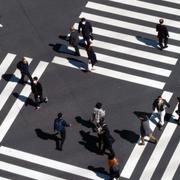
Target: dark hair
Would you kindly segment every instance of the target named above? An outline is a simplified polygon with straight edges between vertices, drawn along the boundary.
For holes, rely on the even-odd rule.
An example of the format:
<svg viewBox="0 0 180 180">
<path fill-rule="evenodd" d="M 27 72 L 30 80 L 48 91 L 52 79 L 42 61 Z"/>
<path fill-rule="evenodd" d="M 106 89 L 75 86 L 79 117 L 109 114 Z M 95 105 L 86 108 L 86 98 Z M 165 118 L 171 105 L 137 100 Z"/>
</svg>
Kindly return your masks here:
<svg viewBox="0 0 180 180">
<path fill-rule="evenodd" d="M 60 112 L 58 114 L 58 118 L 61 118 L 63 114 L 64 113 Z"/>
<path fill-rule="evenodd" d="M 33 80 L 37 81 L 38 79 L 39 78 L 35 76 L 33 79 Z"/>
<path fill-rule="evenodd" d="M 160 24 L 161 24 L 165 21 L 163 19 L 159 19 Z"/>
<path fill-rule="evenodd" d="M 99 109 L 102 107 L 102 103 L 98 102 L 97 102 L 95 107 Z"/>
<path fill-rule="evenodd" d="M 87 20 L 83 17 L 82 19 L 81 17 L 81 22 L 85 21 Z"/>
<path fill-rule="evenodd" d="M 113 160 L 115 158 L 115 154 L 114 153 L 110 153 L 108 156 L 109 161 L 110 160 Z"/>
</svg>

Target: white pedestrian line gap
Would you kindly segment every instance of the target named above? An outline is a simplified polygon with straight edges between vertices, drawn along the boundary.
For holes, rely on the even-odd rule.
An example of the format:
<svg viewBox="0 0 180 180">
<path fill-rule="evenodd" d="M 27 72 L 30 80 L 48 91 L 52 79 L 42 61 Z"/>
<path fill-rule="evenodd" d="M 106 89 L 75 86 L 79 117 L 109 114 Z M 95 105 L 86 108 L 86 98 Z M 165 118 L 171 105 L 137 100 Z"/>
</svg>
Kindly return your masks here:
<svg viewBox="0 0 180 180">
<path fill-rule="evenodd" d="M 119 27 L 124 29 L 128 29 L 133 31 L 137 31 L 143 33 L 144 33 L 152 35 L 157 36 L 156 27 L 149 27 L 132 23 L 119 20 L 97 15 L 89 13 L 82 12 L 79 17 L 82 18 L 84 17 L 85 18 L 91 21 L 92 21 L 105 24 L 112 26 Z M 179 41 L 180 41 L 180 34 L 172 32 L 169 32 L 170 37 L 168 38 L 173 39 Z"/>
<path fill-rule="evenodd" d="M 137 143 L 134 148 L 130 155 L 130 156 L 127 161 L 120 175 L 122 177 L 130 179 L 131 176 L 137 164 L 145 149 L 147 145 L 147 143 L 146 141 L 144 146 L 142 146 Z M 162 95 L 163 98 L 166 99 L 167 102 L 169 102 L 173 94 L 173 93 L 166 91 L 164 91 Z M 156 127 L 156 125 L 150 121 L 149 121 L 151 129 L 153 130 L 151 131 L 154 131 Z"/>
<path fill-rule="evenodd" d="M 179 9 L 165 6 L 161 5 L 159 5 L 151 3 L 141 1 L 137 0 L 108 0 L 110 1 L 119 3 L 124 4 L 131 6 L 139 7 L 145 9 L 151 10 L 153 11 L 157 11 L 161 13 L 164 12 L 167 14 L 171 14 L 173 15 L 180 16 L 180 12 Z"/>
<path fill-rule="evenodd" d="M 0 127 L 0 141 L 1 143 L 4 137 L 15 120 L 20 111 L 23 106 L 25 102 L 19 99 L 17 99 L 10 110 L 5 118 L 2 123 Z M 32 75 L 32 76 L 36 76 L 40 78 L 43 73 L 45 70 L 48 64 L 47 62 L 40 61 L 38 65 Z M 25 101 L 28 96 L 29 96 L 31 92 L 31 89 L 30 85 L 27 84 L 23 89 L 20 94 L 20 96 L 23 96 Z"/>
<path fill-rule="evenodd" d="M 173 154 L 173 155 L 170 160 L 167 167 L 166 168 L 166 169 L 161 179 L 162 180 L 169 180 L 173 179 L 174 176 L 177 170 L 180 165 L 180 160 L 179 156 L 180 150 L 180 142 L 179 142 Z"/>
<path fill-rule="evenodd" d="M 94 73 L 106 76 L 113 78 L 114 78 L 126 81 L 138 84 L 155 88 L 159 89 L 163 89 L 165 85 L 165 82 L 158 81 L 147 78 L 145 78 L 138 76 L 125 73 L 119 71 L 111 70 L 109 69 L 96 66 L 96 70 L 92 71 L 92 73 Z M 52 62 L 57 64 L 73 68 L 82 70 L 86 70 L 87 68 L 85 63 L 74 60 L 68 60 L 64 58 L 58 57 L 55 56 Z"/>
<path fill-rule="evenodd" d="M 0 154 L 6 155 L 11 157 L 37 164 L 43 166 L 57 170 L 66 172 L 71 174 L 80 176 L 86 178 L 96 180 L 94 179 L 98 180 L 107 179 L 108 177 L 107 175 L 99 174 L 103 178 L 98 177 L 96 173 L 90 170 L 82 168 L 72 165 L 54 160 L 49 159 L 44 157 L 32 154 L 18 150 L 2 146 L 0 148 Z"/>
<path fill-rule="evenodd" d="M 180 1 L 178 0 L 161 0 L 164 1 L 172 3 L 179 4 L 180 4 Z"/>
<path fill-rule="evenodd" d="M 17 69 L 14 73 L 13 75 L 8 82 L 3 90 L 0 95 L 0 111 L 1 111 L 4 105 L 8 99 L 9 97 L 12 93 L 18 82 L 16 79 L 18 78 L 19 79 L 21 78 L 21 74 L 19 70 Z M 32 59 L 27 57 L 25 57 L 29 64 L 31 63 Z"/>
<path fill-rule="evenodd" d="M 17 55 L 10 53 L 9 52 L 3 60 L 1 64 L 0 65 L 0 81 L 2 79 L 2 75 L 5 74 L 5 73 L 15 58 L 16 56 Z"/>
<path fill-rule="evenodd" d="M 151 180 L 152 177 L 162 157 L 164 152 L 165 152 L 167 146 L 171 139 L 171 138 L 177 127 L 177 124 L 175 123 L 170 123 L 168 122 L 157 144 L 155 148 L 144 169 L 142 174 L 141 175 L 140 180 Z M 174 117 L 173 119 L 173 115 L 170 120 L 170 121 L 175 122 Z M 171 176 L 167 175 L 166 179 L 171 179 Z M 176 114 L 175 113 L 176 107 L 175 109 L 172 115 Z"/>
<path fill-rule="evenodd" d="M 96 10 L 110 13 L 115 14 L 122 16 L 128 17 L 141 20 L 150 22 L 154 23 L 158 23 L 160 18 L 162 18 L 163 17 L 159 17 L 146 14 L 133 11 L 127 10 L 120 8 L 115 7 L 102 4 L 89 1 L 86 5 L 87 8 L 95 9 Z M 169 26 L 180 28 L 180 21 L 177 21 L 169 19 L 165 19 L 165 23 Z"/>
<path fill-rule="evenodd" d="M 103 62 L 112 64 L 129 68 L 141 71 L 148 73 L 150 73 L 167 77 L 169 77 L 171 73 L 171 71 L 166 69 L 160 68 L 153 66 L 144 64 L 131 61 L 120 58 L 118 58 L 102 54 L 98 53 L 96 53 L 97 59 L 98 61 L 102 61 Z M 87 52 L 84 50 L 80 49 L 80 53 L 82 57 L 86 57 L 87 59 Z M 68 47 L 68 49 L 74 51 L 74 48 L 72 47 Z"/>
<path fill-rule="evenodd" d="M 19 166 L 8 163 L 1 161 L 0 162 L 0 169 L 5 171 L 20 175 L 21 176 L 30 177 L 28 178 L 39 180 L 66 180 L 61 178 L 60 178 L 50 175 L 44 173 L 29 169 Z"/>
<path fill-rule="evenodd" d="M 93 40 L 93 46 L 96 47 L 103 49 L 104 49 L 116 52 L 125 54 L 142 58 L 149 60 L 163 63 L 167 64 L 174 65 L 176 64 L 178 59 L 176 58 L 171 57 L 162 55 L 149 52 L 141 50 L 139 50 L 132 48 L 127 47 L 116 44 L 114 44 L 97 40 Z"/>
<path fill-rule="evenodd" d="M 134 36 L 122 33 L 112 31 L 108 30 L 107 30 L 93 26 L 93 34 L 98 34 L 96 35 L 104 36 L 110 38 L 121 40 L 132 43 L 141 45 L 146 46 L 153 48 L 157 48 L 158 43 L 157 39 L 150 39 L 140 36 Z M 180 48 L 179 46 L 171 45 L 173 44 L 168 44 L 168 48 L 167 48 L 162 51 L 168 51 L 172 52 L 177 53 L 179 54 L 180 50 Z M 75 29 L 78 29 L 78 23 L 75 23 L 74 26 Z"/>
</svg>

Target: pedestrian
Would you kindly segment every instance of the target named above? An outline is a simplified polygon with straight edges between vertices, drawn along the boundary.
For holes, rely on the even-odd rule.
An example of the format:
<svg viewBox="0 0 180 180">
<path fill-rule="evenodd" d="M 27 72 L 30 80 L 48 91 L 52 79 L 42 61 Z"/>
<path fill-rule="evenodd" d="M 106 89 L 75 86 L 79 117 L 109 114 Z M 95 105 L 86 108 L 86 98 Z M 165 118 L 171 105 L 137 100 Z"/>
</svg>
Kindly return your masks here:
<svg viewBox="0 0 180 180">
<path fill-rule="evenodd" d="M 38 77 L 34 77 L 33 80 L 32 84 L 31 85 L 31 89 L 34 96 L 35 102 L 35 108 L 38 110 L 40 107 L 40 103 L 44 102 L 46 103 L 48 102 L 48 98 L 47 97 L 43 98 L 43 89 L 41 84 L 38 80 Z"/>
<path fill-rule="evenodd" d="M 149 124 L 149 117 L 148 119 L 147 115 L 141 115 L 141 117 L 139 117 L 139 118 L 141 122 L 140 129 L 141 143 L 139 143 L 139 145 L 143 145 L 145 144 L 144 139 L 145 136 L 148 136 L 149 137 L 149 141 L 156 144 L 158 141 L 152 134 L 152 131 Z"/>
<path fill-rule="evenodd" d="M 17 63 L 17 67 L 20 71 L 21 72 L 21 76 L 20 83 L 25 84 L 25 80 L 24 79 L 26 75 L 30 80 L 31 84 L 33 81 L 32 76 L 30 74 L 29 70 L 29 66 L 28 62 L 25 58 L 24 56 L 22 59 L 22 60 Z"/>
<path fill-rule="evenodd" d="M 163 25 L 164 21 L 163 19 L 159 19 L 159 24 L 156 25 L 156 31 L 158 32 L 157 36 L 159 40 L 160 51 L 161 50 L 163 50 L 163 48 L 167 48 L 168 47 L 167 43 L 168 45 L 168 41 L 169 33 L 167 28 L 164 24 Z M 163 45 L 164 43 L 164 47 Z"/>
<path fill-rule="evenodd" d="M 88 71 L 95 70 L 94 67 L 94 66 L 97 62 L 97 58 L 93 48 L 91 44 L 90 42 L 90 44 L 86 46 L 86 49 L 89 61 L 88 62 Z"/>
<path fill-rule="evenodd" d="M 78 31 L 75 30 L 74 27 L 71 27 L 70 30 L 69 40 L 69 44 L 74 47 L 75 51 L 75 55 L 80 56 L 79 47 L 78 49 L 79 40 L 79 36 Z"/>
<path fill-rule="evenodd" d="M 107 125 L 102 121 L 98 124 L 97 128 L 98 142 L 98 150 L 101 155 L 103 143 L 103 135 L 104 131 L 103 126 Z"/>
<path fill-rule="evenodd" d="M 119 180 L 120 176 L 120 172 L 119 174 L 120 169 L 119 165 L 119 161 L 115 156 L 114 154 L 110 154 L 108 157 L 108 164 L 109 168 L 110 180 Z"/>
<path fill-rule="evenodd" d="M 89 45 L 90 44 L 90 40 L 93 40 L 93 35 L 92 33 L 93 31 L 91 23 L 84 18 L 81 18 L 81 19 L 78 26 L 78 30 L 79 34 L 81 31 L 82 33 L 83 38 L 86 43 L 86 45 Z"/>
<path fill-rule="evenodd" d="M 104 122 L 105 118 L 105 111 L 102 107 L 102 103 L 101 102 L 97 102 L 94 108 L 93 107 L 93 112 L 92 116 L 91 121 L 94 122 L 95 128 L 97 128 L 98 127 L 100 123 Z"/>
<path fill-rule="evenodd" d="M 178 103 L 178 109 L 175 111 L 178 115 L 179 116 L 177 120 L 178 121 L 178 125 L 180 125 L 180 97 L 177 97 Z"/>
<path fill-rule="evenodd" d="M 69 124 L 64 120 L 62 116 L 63 116 L 62 112 L 61 112 L 57 114 L 59 115 L 58 116 L 54 121 L 54 131 L 58 133 L 60 137 L 61 141 L 61 143 L 59 147 L 55 147 L 59 150 L 62 150 L 63 146 L 66 136 L 66 127 L 70 127 L 72 125 L 70 124 Z"/>
<path fill-rule="evenodd" d="M 102 136 L 103 146 L 101 154 L 104 154 L 106 150 L 107 149 L 110 153 L 111 154 L 115 154 L 113 149 L 112 146 L 112 145 L 115 141 L 115 140 L 110 133 L 109 129 L 106 123 L 105 125 L 104 123 L 103 128 L 103 132 Z"/>
<path fill-rule="evenodd" d="M 154 100 L 153 104 L 153 108 L 154 112 L 152 113 L 157 114 L 158 114 L 159 120 L 158 124 L 159 130 L 161 130 L 164 124 L 164 119 L 166 112 L 166 108 L 168 107 L 169 109 L 170 105 L 165 99 L 164 99 L 160 96 L 159 96 Z"/>
</svg>

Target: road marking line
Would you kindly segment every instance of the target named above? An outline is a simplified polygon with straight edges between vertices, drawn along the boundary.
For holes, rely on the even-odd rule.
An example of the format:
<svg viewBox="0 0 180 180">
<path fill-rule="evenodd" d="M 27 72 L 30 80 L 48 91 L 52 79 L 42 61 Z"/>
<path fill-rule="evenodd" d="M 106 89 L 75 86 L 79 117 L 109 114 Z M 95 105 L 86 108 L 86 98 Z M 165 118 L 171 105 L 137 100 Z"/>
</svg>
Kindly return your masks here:
<svg viewBox="0 0 180 180">
<path fill-rule="evenodd" d="M 157 48 L 158 43 L 157 39 L 149 39 L 144 37 L 138 36 L 134 36 L 122 33 L 112 31 L 103 29 L 102 28 L 94 27 L 93 25 L 93 34 L 98 34 L 96 35 L 104 36 L 110 38 L 121 40 L 132 43 L 141 45 L 146 46 L 153 48 Z M 169 51 L 174 53 L 178 53 L 178 55 L 180 51 L 180 47 L 174 45 L 168 44 L 168 48 L 166 48 L 162 51 Z M 78 29 L 78 23 L 75 23 L 74 26 L 74 28 Z"/>
<path fill-rule="evenodd" d="M 94 9 L 100 11 L 106 12 L 119 15 L 122 16 L 138 19 L 145 21 L 146 21 L 150 22 L 155 23 L 159 22 L 160 17 L 149 15 L 142 13 L 137 12 L 123 9 L 121 8 L 117 8 L 115 7 L 102 4 L 89 1 L 86 5 L 87 8 Z M 179 28 L 180 24 L 180 22 L 178 21 L 173 20 L 169 19 L 165 19 L 166 23 L 169 27 L 170 26 Z"/>
<path fill-rule="evenodd" d="M 163 1 L 170 2 L 171 3 L 180 4 L 180 1 L 176 0 L 161 0 Z"/>
<path fill-rule="evenodd" d="M 0 95 L 0 111 L 1 111 L 4 105 L 8 99 L 9 97 L 12 93 L 17 84 L 17 83 L 21 77 L 21 74 L 19 70 L 17 69 L 14 73 L 13 75 L 8 82 L 3 90 Z M 27 57 L 25 57 L 29 64 L 31 63 L 32 59 Z M 18 81 L 17 79 L 18 77 Z"/>
<path fill-rule="evenodd" d="M 0 127 L 0 141 L 1 143 L 4 137 L 15 120 L 20 111 L 23 106 L 25 102 L 17 98 L 14 104 L 3 121 Z M 40 61 L 34 72 L 32 76 L 36 76 L 40 78 L 43 73 L 45 70 L 48 64 L 47 62 Z M 30 85 L 27 84 L 23 89 L 20 94 L 20 96 L 26 97 L 23 99 L 26 100 L 28 96 L 29 96 L 31 92 L 31 88 Z"/>
<path fill-rule="evenodd" d="M 179 9 L 169 7 L 155 4 L 150 3 L 146 2 L 144 2 L 137 0 L 108 0 L 111 1 L 119 3 L 128 5 L 142 8 L 144 9 L 148 9 L 154 11 L 162 12 L 166 12 L 166 14 L 170 14 L 178 16 L 180 16 L 180 12 Z"/>
<path fill-rule="evenodd" d="M 96 175 L 96 173 L 90 170 L 82 168 L 65 163 L 59 162 L 55 160 L 53 160 L 43 157 L 32 154 L 18 150 L 2 146 L 0 148 L 0 154 L 6 155 L 11 157 L 19 159 L 33 163 L 43 166 L 58 170 L 66 172 L 72 174 L 76 175 L 90 179 L 103 180 L 101 179 L 107 178 L 107 175 L 100 174 L 102 178 L 101 178 Z"/>
<path fill-rule="evenodd" d="M 6 171 L 16 174 L 34 179 L 41 180 L 66 180 L 61 178 L 60 178 L 50 175 L 44 173 L 29 169 L 19 166 L 4 162 L 0 161 L 0 169 Z"/>
<path fill-rule="evenodd" d="M 162 156 L 165 151 L 167 146 L 170 141 L 172 136 L 175 131 L 176 127 L 177 129 L 177 124 L 175 123 L 170 123 L 168 122 L 157 144 L 155 148 L 144 169 L 142 174 L 141 175 L 140 180 L 150 180 L 152 177 L 159 163 Z M 175 121 L 173 117 L 169 120 L 174 122 Z M 171 179 L 171 175 L 170 177 L 168 174 L 166 178 Z M 174 109 L 173 116 L 175 114 L 175 110 Z M 179 155 L 179 152 L 178 153 Z"/>
<path fill-rule="evenodd" d="M 2 79 L 2 75 L 5 74 L 5 73 L 13 61 L 15 59 L 16 55 L 11 53 L 8 53 L 0 65 L 0 81 Z"/>
<path fill-rule="evenodd" d="M 148 144 L 146 141 L 144 146 L 142 146 L 137 143 L 134 148 L 129 157 L 129 158 L 126 163 L 122 171 L 120 176 L 126 178 L 130 179 L 131 176 L 140 158 L 143 153 L 143 151 L 144 151 L 147 144 Z M 169 102 L 173 94 L 173 93 L 166 91 L 165 90 L 162 94 L 162 97 L 166 99 L 167 102 Z M 151 131 L 154 131 L 156 127 L 156 125 L 150 121 L 149 121 L 151 129 L 153 130 Z"/>
<path fill-rule="evenodd" d="M 170 160 L 166 169 L 161 179 L 162 180 L 169 180 L 173 179 L 174 176 L 177 170 L 180 165 L 180 160 L 179 156 L 180 148 L 180 142 L 179 142 L 174 152 L 172 158 L 171 156 L 171 160 Z"/>
<path fill-rule="evenodd" d="M 153 66 L 140 63 L 134 62 L 127 60 L 110 56 L 98 53 L 96 53 L 97 59 L 98 61 L 102 61 L 103 62 L 112 64 L 129 68 L 145 72 L 150 73 L 167 77 L 169 77 L 171 73 L 171 71 L 166 69 L 160 68 Z M 85 50 L 80 49 L 80 53 L 82 57 L 86 57 L 87 59 L 87 54 Z M 68 49 L 73 51 L 75 49 L 72 47 L 68 47 Z"/>
<path fill-rule="evenodd" d="M 0 27 L 3 27 L 2 23 L 1 25 L 0 23 Z"/>
<path fill-rule="evenodd" d="M 154 26 L 153 28 L 141 25 L 140 25 L 133 23 L 123 21 L 115 19 L 109 18 L 102 16 L 92 14 L 88 13 L 82 12 L 79 17 L 81 18 L 84 17 L 89 20 L 94 21 L 100 23 L 107 24 L 107 25 L 119 27 L 124 29 L 128 29 L 133 31 L 137 31 L 143 33 L 154 35 L 156 38 L 157 34 L 156 29 Z M 175 40 L 180 41 L 180 34 L 172 32 L 169 32 L 170 36 L 170 39 L 174 39 Z"/>
<path fill-rule="evenodd" d="M 131 82 L 146 86 L 148 86 L 159 89 L 163 89 L 165 85 L 165 82 L 162 82 L 146 78 L 121 72 L 108 69 L 96 66 L 96 70 L 91 72 L 98 74 L 114 78 Z M 57 64 L 73 68 L 82 70 L 86 70 L 87 69 L 87 65 L 85 63 L 74 60 L 68 60 L 64 58 L 55 56 L 52 62 Z"/>
<path fill-rule="evenodd" d="M 0 180 L 10 180 L 12 179 L 4 178 L 5 177 L 0 177 Z"/>
</svg>

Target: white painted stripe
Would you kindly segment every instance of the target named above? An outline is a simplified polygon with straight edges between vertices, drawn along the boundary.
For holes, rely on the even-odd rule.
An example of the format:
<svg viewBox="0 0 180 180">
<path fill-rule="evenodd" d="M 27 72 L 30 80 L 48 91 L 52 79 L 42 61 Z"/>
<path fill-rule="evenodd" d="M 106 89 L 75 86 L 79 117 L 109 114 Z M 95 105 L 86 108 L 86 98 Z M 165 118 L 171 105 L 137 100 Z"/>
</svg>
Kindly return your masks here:
<svg viewBox="0 0 180 180">
<path fill-rule="evenodd" d="M 10 180 L 12 179 L 4 178 L 5 177 L 0 177 L 0 180 Z"/>
<path fill-rule="evenodd" d="M 98 34 L 96 35 L 104 36 L 109 38 L 118 39 L 116 40 L 121 40 L 129 42 L 140 45 L 147 46 L 152 48 L 156 48 L 156 47 L 158 43 L 159 42 L 155 40 L 157 39 L 149 39 L 144 37 L 134 36 L 122 33 L 112 31 L 103 29 L 102 28 L 94 27 L 93 25 L 93 34 Z M 169 44 L 168 43 L 168 48 L 166 48 L 162 51 L 168 51 L 172 52 L 177 53 L 179 54 L 180 50 L 180 47 L 178 46 L 173 45 Z M 78 23 L 75 23 L 74 26 L 74 28 L 78 29 Z"/>
<path fill-rule="evenodd" d="M 119 3 L 128 5 L 138 7 L 145 9 L 149 9 L 149 10 L 161 12 L 161 13 L 164 12 L 167 14 L 171 14 L 173 15 L 180 16 L 180 12 L 179 9 L 169 7 L 155 4 L 141 1 L 137 0 L 109 0 L 111 1 Z"/>
<path fill-rule="evenodd" d="M 166 69 L 160 68 L 157 67 L 144 64 L 131 61 L 120 58 L 118 58 L 102 54 L 98 53 L 96 53 L 97 59 L 98 61 L 102 61 L 103 62 L 112 64 L 125 67 L 145 72 L 150 73 L 167 77 L 169 77 L 171 73 L 171 71 Z M 80 52 L 81 56 L 86 57 L 87 59 L 87 54 L 85 50 L 81 50 L 80 48 Z M 68 49 L 73 51 L 75 49 L 72 47 L 68 47 Z"/>
<path fill-rule="evenodd" d="M 161 179 L 162 180 L 172 180 L 177 170 L 180 165 L 180 160 L 179 156 L 180 150 L 180 142 L 179 142 L 176 148 L 170 161 Z"/>
<path fill-rule="evenodd" d="M 86 19 L 100 23 L 106 24 L 112 26 L 121 27 L 119 28 L 127 29 L 140 32 L 143 33 L 154 35 L 156 38 L 157 34 L 156 29 L 154 26 L 153 28 L 141 25 L 140 25 L 133 23 L 127 22 L 115 19 L 105 17 L 88 13 L 83 12 L 80 14 L 80 18 L 85 17 Z M 168 38 L 173 39 L 179 41 L 180 41 L 180 34 L 172 32 L 169 32 L 170 37 Z"/>
<path fill-rule="evenodd" d="M 0 169 L 5 171 L 20 175 L 21 176 L 23 176 L 28 177 L 32 179 L 43 180 L 66 180 L 61 178 L 60 178 L 50 175 L 44 173 L 29 169 L 15 165 L 0 161 Z"/>
<path fill-rule="evenodd" d="M 147 143 L 146 141 L 144 146 L 141 146 L 137 143 L 134 148 L 132 152 L 123 169 L 120 176 L 126 178 L 130 179 L 131 176 L 141 156 L 142 155 L 147 144 Z M 162 95 L 162 97 L 166 99 L 167 101 L 168 102 L 169 102 L 173 94 L 173 93 L 166 91 L 164 91 Z M 153 130 L 151 131 L 154 131 L 156 127 L 151 121 L 149 121 L 151 129 Z"/>
<path fill-rule="evenodd" d="M 33 163 L 43 166 L 58 170 L 62 171 L 83 177 L 90 179 L 103 180 L 101 179 L 107 178 L 107 175 L 100 174 L 102 178 L 98 177 L 95 172 L 75 166 L 65 163 L 60 162 L 46 158 L 32 154 L 14 149 L 2 146 L 0 148 L 0 154 L 6 155 L 11 157 L 19 159 Z"/>
<path fill-rule="evenodd" d="M 5 73 L 13 61 L 15 59 L 16 55 L 11 53 L 8 53 L 0 65 L 0 81 L 2 79 L 2 75 L 5 74 Z"/>
<path fill-rule="evenodd" d="M 1 25 L 0 23 L 0 27 L 3 27 L 2 23 Z"/>
<path fill-rule="evenodd" d="M 164 85 L 165 87 L 165 82 L 162 82 L 146 78 L 125 73 L 104 68 L 96 66 L 96 70 L 92 72 L 94 73 L 110 77 L 118 79 L 123 80 L 130 82 L 136 83 L 141 85 L 148 86 L 159 89 L 163 89 Z M 77 69 L 86 70 L 86 65 L 82 62 L 77 61 L 73 60 L 68 60 L 64 58 L 58 57 L 54 57 L 53 61 L 52 62 L 57 64 L 73 68 Z"/>
<path fill-rule="evenodd" d="M 1 111 L 4 105 L 8 99 L 9 97 L 12 93 L 17 84 L 16 78 L 20 79 L 21 75 L 20 71 L 17 69 L 14 73 L 12 77 L 10 78 L 9 82 L 8 82 L 3 90 L 0 95 L 0 111 Z M 25 57 L 29 64 L 31 63 L 32 59 L 27 57 Z"/>
<path fill-rule="evenodd" d="M 104 49 L 120 53 L 124 53 L 125 54 L 142 58 L 154 61 L 168 64 L 173 65 L 175 65 L 176 64 L 178 59 L 176 58 L 171 57 L 162 55 L 149 52 L 127 47 L 115 44 L 110 43 L 97 40 L 93 40 L 93 46 Z"/>
<path fill-rule="evenodd" d="M 180 1 L 178 0 L 161 0 L 164 1 L 172 3 L 179 4 L 180 4 Z"/>
<path fill-rule="evenodd" d="M 95 9 L 96 10 L 110 13 L 115 14 L 122 16 L 133 18 L 154 23 L 160 22 L 159 21 L 159 19 L 163 17 L 160 17 L 149 15 L 142 13 L 137 12 L 123 9 L 114 7 L 112 6 L 105 5 L 93 2 L 91 2 L 89 1 L 86 5 L 87 8 Z M 169 19 L 165 19 L 166 24 L 169 26 L 180 28 L 180 22 L 178 21 L 173 20 Z"/>
<path fill-rule="evenodd" d="M 140 178 L 140 180 L 150 180 L 152 177 L 156 169 L 157 165 L 158 165 L 163 154 L 166 149 L 167 146 L 170 141 L 173 134 L 174 133 L 177 126 L 177 124 L 175 123 L 167 123 L 167 124 L 163 132 L 163 133 L 160 138 L 157 145 L 156 146 L 151 156 L 146 165 Z M 172 116 L 170 120 L 171 121 L 175 121 Z M 175 114 L 175 110 L 174 109 L 173 115 Z M 179 155 L 179 152 L 178 153 Z"/>
<path fill-rule="evenodd" d="M 3 139 L 6 134 L 16 118 L 19 113 L 25 102 L 19 99 L 17 99 L 12 107 L 3 121 L 0 127 L 0 141 L 1 143 Z M 48 64 L 49 63 L 40 61 L 34 72 L 32 76 L 36 76 L 40 78 L 43 73 L 45 70 Z M 23 89 L 20 94 L 21 95 L 25 97 L 27 97 L 29 96 L 31 92 L 31 88 L 30 85 L 27 84 Z"/>
</svg>

